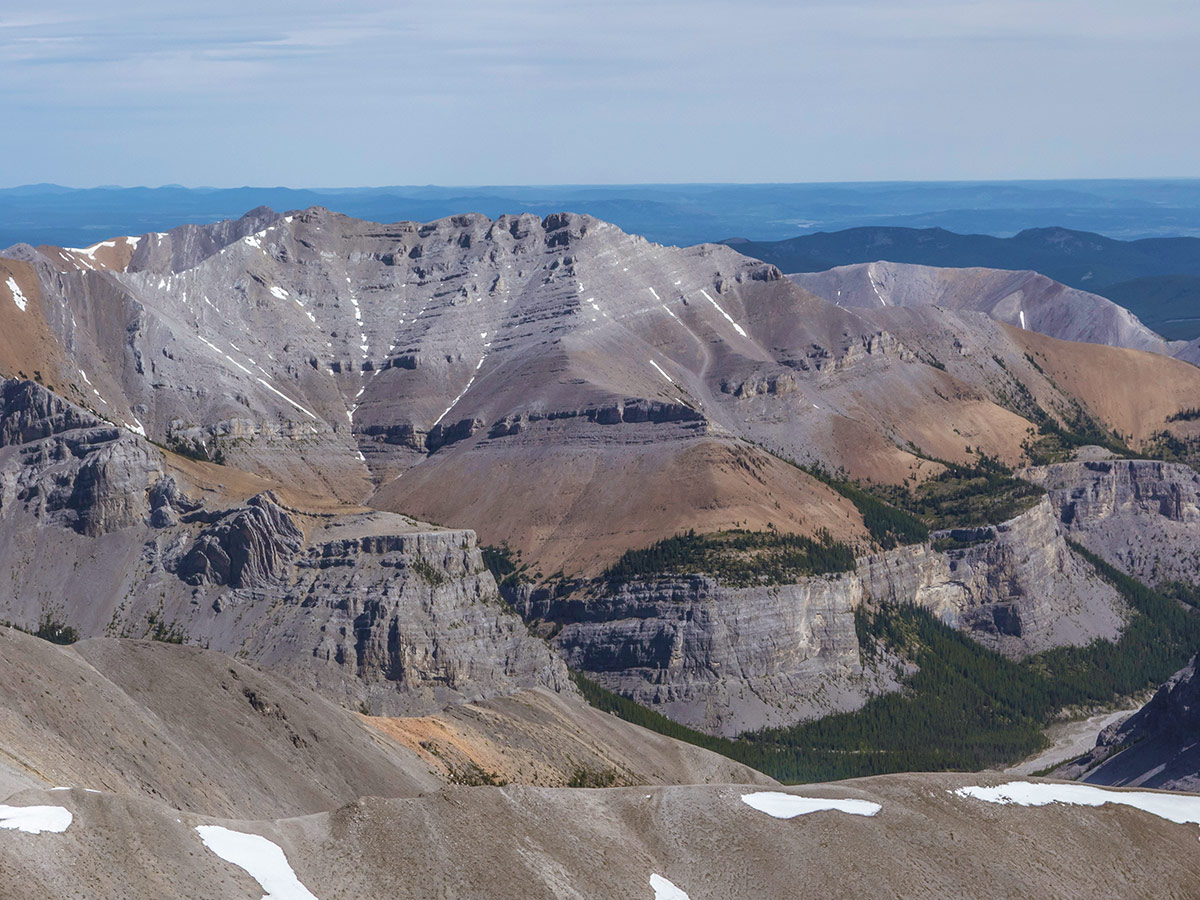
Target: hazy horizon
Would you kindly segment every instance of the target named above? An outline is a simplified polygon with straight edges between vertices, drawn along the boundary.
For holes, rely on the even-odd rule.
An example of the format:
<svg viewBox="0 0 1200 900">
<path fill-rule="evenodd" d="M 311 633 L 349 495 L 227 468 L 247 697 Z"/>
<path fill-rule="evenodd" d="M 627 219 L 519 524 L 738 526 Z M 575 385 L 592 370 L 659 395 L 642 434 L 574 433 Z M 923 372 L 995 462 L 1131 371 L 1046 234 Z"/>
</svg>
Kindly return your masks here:
<svg viewBox="0 0 1200 900">
<path fill-rule="evenodd" d="M 1073 178 L 1018 178 L 998 179 L 976 178 L 948 179 L 891 179 L 851 181 L 818 179 L 799 181 L 687 181 L 665 182 L 643 181 L 620 182 L 436 183 L 340 184 L 187 184 L 178 182 L 122 184 L 116 183 L 77 185 L 55 181 L 27 182 L 0 185 L 0 191 L 9 191 L 23 188 L 54 187 L 78 191 L 100 190 L 181 189 L 192 191 L 212 190 L 219 191 L 246 189 L 311 191 L 320 192 L 443 189 L 447 190 L 504 189 L 655 188 L 723 187 L 784 187 L 807 186 L 838 187 L 901 185 L 944 185 L 981 186 L 985 185 L 1102 184 L 1171 182 L 1200 182 L 1200 174 L 1135 177 Z"/>
<path fill-rule="evenodd" d="M 57 0 L 27 13 L 0 14 L 0 110 L 8 135 L 5 178 L 10 184 L 387 185 L 555 185 L 852 183 L 1190 177 L 1200 124 L 1191 88 L 1200 81 L 1200 16 L 1186 0 L 1149 0 L 1135 7 L 1115 0 L 918 0 L 800 0 L 613 2 L 601 6 L 534 0 L 498 5 L 466 0 L 410 7 L 355 0 L 336 7 L 300 0 L 285 13 L 220 0 L 201 9 L 169 9 L 139 0 L 123 0 L 101 7 L 75 0 Z"/>
</svg>

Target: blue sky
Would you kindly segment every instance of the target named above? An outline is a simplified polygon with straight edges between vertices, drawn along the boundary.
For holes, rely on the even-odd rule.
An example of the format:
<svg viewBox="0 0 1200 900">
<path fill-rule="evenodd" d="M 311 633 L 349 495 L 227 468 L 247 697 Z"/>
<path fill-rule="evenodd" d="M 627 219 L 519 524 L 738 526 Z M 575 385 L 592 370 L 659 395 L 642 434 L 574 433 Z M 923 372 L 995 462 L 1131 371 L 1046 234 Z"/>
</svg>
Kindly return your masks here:
<svg viewBox="0 0 1200 900">
<path fill-rule="evenodd" d="M 730 182 L 1200 176 L 1200 5 L 1194 0 L 792 0 L 680 0 L 362 2 L 89 2 L 45 2 L 0 15 L 0 183 L 343 186 L 398 184 L 519 184 L 725 181 Z"/>
</svg>

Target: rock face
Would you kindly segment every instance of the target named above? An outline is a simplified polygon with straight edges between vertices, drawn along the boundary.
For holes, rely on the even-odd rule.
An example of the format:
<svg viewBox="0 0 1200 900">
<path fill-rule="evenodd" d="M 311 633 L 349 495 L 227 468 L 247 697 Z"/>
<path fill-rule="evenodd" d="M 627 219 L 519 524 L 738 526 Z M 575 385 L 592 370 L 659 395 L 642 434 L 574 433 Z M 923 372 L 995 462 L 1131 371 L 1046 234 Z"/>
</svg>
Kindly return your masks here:
<svg viewBox="0 0 1200 900">
<path fill-rule="evenodd" d="M 64 525 L 85 536 L 97 537 L 140 523 L 150 513 L 146 491 L 164 477 L 160 454 L 130 433 L 101 420 L 68 403 L 35 383 L 10 380 L 2 385 L 3 408 L 0 412 L 0 456 L 7 462 L 0 477 L 0 512 L 18 509 L 47 524 Z"/>
<path fill-rule="evenodd" d="M 1130 717 L 1103 730 L 1098 737 L 1095 750 L 1055 771 L 1053 777 L 1080 780 L 1096 784 L 1188 791 L 1200 790 L 1200 681 L 1196 657 L 1162 686 L 1148 703 Z"/>
<path fill-rule="evenodd" d="M 1099 460 L 1061 464 L 1027 470 L 1021 475 L 1045 487 L 1067 534 L 1107 561 L 1139 579 L 1153 585 L 1174 580 L 1200 582 L 1200 474 L 1188 466 L 1148 460 Z"/>
<path fill-rule="evenodd" d="M 767 725 L 783 724 L 861 705 L 869 694 L 895 686 L 887 677 L 863 672 L 854 626 L 854 608 L 863 601 L 862 583 L 846 577 L 812 578 L 799 584 L 743 589 L 729 589 L 702 575 L 631 582 L 586 598 L 559 601 L 535 594 L 526 598 L 524 609 L 527 617 L 563 624 L 554 642 L 570 664 L 606 686 L 687 725 L 730 736 Z"/>
<path fill-rule="evenodd" d="M 34 383 L 9 381 L 1 389 L 7 414 L 0 418 L 5 444 L 0 450 L 0 617 L 31 628 L 46 616 L 87 636 L 149 637 L 199 643 L 269 665 L 347 704 L 400 714 L 427 712 L 459 699 L 474 700 L 536 686 L 572 691 L 564 667 L 543 642 L 529 636 L 519 618 L 500 603 L 496 584 L 483 564 L 473 531 L 436 529 L 388 512 L 314 512 L 287 505 L 269 490 L 236 504 L 187 487 L 184 470 L 169 470 L 163 453 L 137 435 L 99 420 Z"/>
<path fill-rule="evenodd" d="M 273 495 L 268 493 L 252 497 L 244 508 L 227 512 L 201 532 L 177 567 L 177 572 L 184 581 L 193 585 L 209 583 L 239 588 L 264 586 L 280 579 L 302 546 L 303 535 L 291 517 L 281 508 Z"/>
<path fill-rule="evenodd" d="M 992 648 L 1016 657 L 1058 645 L 1083 645 L 1095 638 L 1115 639 L 1122 629 L 1125 607 L 1115 591 L 1070 552 L 1047 499 L 1028 512 L 996 527 L 970 530 L 979 544 L 941 553 L 925 543 L 861 558 L 854 572 L 808 578 L 796 584 L 733 589 L 702 575 L 642 580 L 558 599 L 548 591 L 524 593 L 521 604 L 525 617 L 562 625 L 554 641 L 570 663 L 606 685 L 693 727 L 728 735 L 860 706 L 870 694 L 896 686 L 890 675 L 862 669 L 853 613 L 861 604 L 918 604 Z"/>
</svg>

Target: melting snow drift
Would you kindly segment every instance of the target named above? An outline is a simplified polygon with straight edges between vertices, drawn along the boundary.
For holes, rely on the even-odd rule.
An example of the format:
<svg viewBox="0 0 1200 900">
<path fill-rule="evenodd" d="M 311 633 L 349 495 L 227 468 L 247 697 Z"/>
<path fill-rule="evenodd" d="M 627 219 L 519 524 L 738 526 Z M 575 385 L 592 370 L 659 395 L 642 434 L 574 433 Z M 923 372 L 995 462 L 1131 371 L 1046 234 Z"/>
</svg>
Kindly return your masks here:
<svg viewBox="0 0 1200 900">
<path fill-rule="evenodd" d="M 854 799 L 840 799 L 810 798 L 779 792 L 757 792 L 741 796 L 742 801 L 753 808 L 776 818 L 787 819 L 820 811 L 835 810 L 852 815 L 867 816 L 875 816 L 882 808 L 880 804 L 869 801 Z"/>
<path fill-rule="evenodd" d="M 0 828 L 17 830 L 34 835 L 44 832 L 59 833 L 65 832 L 73 820 L 72 812 L 62 807 L 47 806 L 14 807 L 0 804 Z"/>
<path fill-rule="evenodd" d="M 969 797 L 995 804 L 1030 806 L 1043 806 L 1055 803 L 1096 807 L 1108 804 L 1130 806 L 1179 824 L 1191 823 L 1200 825 L 1200 797 L 1149 792 L 1107 790 L 1087 785 L 1016 782 L 1012 782 L 994 787 L 969 786 L 953 791 L 959 797 Z"/>
<path fill-rule="evenodd" d="M 669 880 L 656 874 L 652 874 L 649 880 L 650 886 L 654 889 L 655 900 L 690 900 L 686 892 L 679 888 Z"/>
<path fill-rule="evenodd" d="M 219 826 L 197 826 L 196 830 L 207 848 L 222 859 L 243 869 L 255 879 L 266 893 L 262 900 L 318 900 L 315 896 L 299 881 L 280 847 L 262 836 L 238 832 Z"/>
<path fill-rule="evenodd" d="M 6 284 L 12 296 L 13 301 L 21 311 L 26 311 L 27 301 L 14 278 L 10 277 L 6 280 Z"/>
</svg>

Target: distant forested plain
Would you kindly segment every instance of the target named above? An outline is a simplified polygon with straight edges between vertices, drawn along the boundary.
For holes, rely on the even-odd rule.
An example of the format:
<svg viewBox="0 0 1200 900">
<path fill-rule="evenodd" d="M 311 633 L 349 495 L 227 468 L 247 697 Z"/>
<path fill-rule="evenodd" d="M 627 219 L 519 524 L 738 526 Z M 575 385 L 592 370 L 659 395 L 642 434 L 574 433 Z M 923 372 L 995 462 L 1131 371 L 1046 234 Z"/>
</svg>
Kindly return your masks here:
<svg viewBox="0 0 1200 900">
<path fill-rule="evenodd" d="M 46 184 L 0 189 L 0 248 L 19 242 L 84 247 L 111 236 L 168 230 L 179 225 L 235 218 L 263 204 L 281 212 L 318 205 L 349 215 L 384 222 L 406 220 L 427 221 L 472 211 L 490 216 L 528 212 L 541 216 L 564 211 L 590 214 L 659 243 L 684 245 L 733 239 L 766 242 L 863 226 L 940 228 L 966 235 L 1010 236 L 1027 229 L 1058 227 L 1125 240 L 1154 237 L 1200 236 L 1200 180 L 1086 181 L 619 185 L 315 188 L 273 187 L 195 188 L 177 186 L 72 188 Z"/>
</svg>

